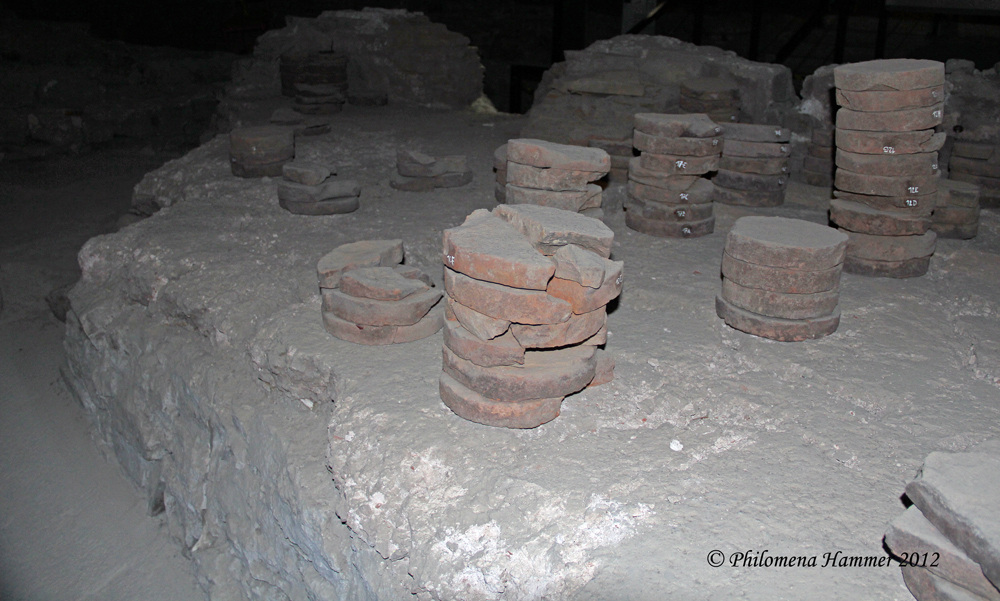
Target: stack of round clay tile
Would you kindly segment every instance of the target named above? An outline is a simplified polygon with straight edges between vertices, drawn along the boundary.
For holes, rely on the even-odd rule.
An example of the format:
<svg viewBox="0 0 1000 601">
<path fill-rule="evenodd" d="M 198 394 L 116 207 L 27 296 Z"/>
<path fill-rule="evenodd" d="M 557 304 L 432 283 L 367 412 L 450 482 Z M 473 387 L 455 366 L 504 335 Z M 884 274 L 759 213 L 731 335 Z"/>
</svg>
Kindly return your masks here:
<svg viewBox="0 0 1000 601">
<path fill-rule="evenodd" d="M 325 215 L 349 213 L 358 209 L 360 205 L 359 199 L 361 188 L 356 180 L 338 180 L 331 178 L 332 171 L 328 166 L 304 161 L 292 161 L 284 165 L 282 172 L 285 181 L 280 182 L 277 187 L 277 192 L 280 206 L 293 214 L 308 215 Z"/>
<path fill-rule="evenodd" d="M 949 179 L 975 184 L 981 187 L 981 195 L 980 199 L 983 206 L 1000 206 L 1000 148 L 993 144 L 978 143 L 959 140 L 954 143 L 949 164 Z"/>
<path fill-rule="evenodd" d="M 834 155 L 835 151 L 834 142 L 834 128 L 818 127 L 812 130 L 810 142 L 807 146 L 807 154 L 804 158 L 800 178 L 802 182 L 812 186 L 829 187 L 833 186 L 833 176 L 835 169 Z"/>
<path fill-rule="evenodd" d="M 613 379 L 614 361 L 598 348 L 607 341 L 606 305 L 622 291 L 623 263 L 609 260 L 614 233 L 597 219 L 541 205 L 498 205 L 492 213 L 483 209 L 473 212 L 461 226 L 445 230 L 443 240 L 447 312 L 444 330 L 443 372 L 440 378 L 440 395 L 445 404 L 461 417 L 481 424 L 513 428 L 532 428 L 558 417 L 563 398 L 588 386 L 597 386 Z"/>
<path fill-rule="evenodd" d="M 507 144 L 503 144 L 494 151 L 494 161 L 493 165 L 496 173 L 495 193 L 495 197 L 498 203 L 502 204 L 506 203 L 507 164 Z"/>
<path fill-rule="evenodd" d="M 714 201 L 725 204 L 758 207 L 773 207 L 783 204 L 788 177 L 788 157 L 790 153 L 790 130 L 774 125 L 732 123 L 725 126 L 725 140 L 718 172 L 711 180 L 715 186 Z"/>
<path fill-rule="evenodd" d="M 739 90 L 735 84 L 718 78 L 699 78 L 683 82 L 680 86 L 680 100 L 679 104 L 682 111 L 689 113 L 706 114 L 715 122 L 726 124 L 738 121 L 740 107 Z"/>
<path fill-rule="evenodd" d="M 926 274 L 936 237 L 929 231 L 938 180 L 938 151 L 943 143 L 945 133 L 935 134 L 934 127 L 943 121 L 944 64 L 935 61 L 907 59 L 888 59 L 838 66 L 834 71 L 837 101 L 841 108 L 837 111 L 835 197 L 831 202 L 830 220 L 850 233 L 851 239 L 844 265 L 845 271 L 862 275 L 900 278 Z"/>
<path fill-rule="evenodd" d="M 785 342 L 819 338 L 834 332 L 840 323 L 839 283 L 848 240 L 846 235 L 830 227 L 806 221 L 776 217 L 751 216 L 738 219 L 728 235 L 722 262 L 722 294 L 716 297 L 716 312 L 730 327 L 758 336 Z"/>
<path fill-rule="evenodd" d="M 283 95 L 295 97 L 295 110 L 304 114 L 330 114 L 340 112 L 347 99 L 348 84 L 347 75 L 348 56 L 331 51 L 307 54 L 289 54 L 281 56 L 279 68 Z"/>
<path fill-rule="evenodd" d="M 602 190 L 599 185 L 591 183 L 605 176 L 610 171 L 611 163 L 609 154 L 601 149 L 561 144 L 535 139 L 512 139 L 507 142 L 507 156 L 505 202 L 510 205 L 529 204 L 556 208 L 580 213 L 597 218 L 604 217 L 601 208 Z"/>
<path fill-rule="evenodd" d="M 232 173 L 237 176 L 246 178 L 271 177 L 282 175 L 284 165 L 293 159 L 295 153 L 294 132 L 292 128 L 269 125 L 234 129 L 230 134 L 230 147 L 229 151 Z"/>
<path fill-rule="evenodd" d="M 710 234 L 714 229 L 715 220 L 712 202 L 714 186 L 704 175 L 717 169 L 723 147 L 722 128 L 703 114 L 674 115 L 651 113 L 635 114 L 633 141 L 634 146 L 641 151 L 641 156 L 630 159 L 626 222 L 629 228 L 646 234 L 661 237 L 696 237 Z"/>
<path fill-rule="evenodd" d="M 609 183 L 619 184 L 623 184 L 627 183 L 628 177 L 628 166 L 630 160 L 634 157 L 632 136 L 622 139 L 594 138 L 588 139 L 588 145 L 593 148 L 598 148 L 608 153 L 610 157 L 611 167 L 608 177 Z"/>
<path fill-rule="evenodd" d="M 980 187 L 971 183 L 954 180 L 941 179 L 938 183 L 938 190 L 932 219 L 931 228 L 939 238 L 946 238 L 969 239 L 975 237 L 978 232 L 980 205 L 979 207 Z"/>
<path fill-rule="evenodd" d="M 390 179 L 390 186 L 398 190 L 416 192 L 427 192 L 439 188 L 451 188 L 464 186 L 473 180 L 473 171 L 468 168 L 466 155 L 453 155 L 441 157 L 434 157 L 417 151 L 407 150 L 397 150 L 397 171 Z"/>
<path fill-rule="evenodd" d="M 416 268 L 402 265 L 403 249 L 402 240 L 368 240 L 342 245 L 320 259 L 317 265 L 324 326 L 330 334 L 343 340 L 364 345 L 383 345 L 415 341 L 431 335 L 442 328 L 444 313 L 441 290 L 435 288 L 431 279 Z"/>
</svg>

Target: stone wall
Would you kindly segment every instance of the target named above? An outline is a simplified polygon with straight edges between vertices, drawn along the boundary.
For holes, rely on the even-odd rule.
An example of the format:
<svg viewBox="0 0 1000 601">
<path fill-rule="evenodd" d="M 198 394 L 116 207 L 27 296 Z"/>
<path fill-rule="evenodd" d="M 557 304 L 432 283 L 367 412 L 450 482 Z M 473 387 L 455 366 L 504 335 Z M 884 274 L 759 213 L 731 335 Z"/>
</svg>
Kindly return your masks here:
<svg viewBox="0 0 1000 601">
<path fill-rule="evenodd" d="M 287 53 L 332 50 L 349 55 L 348 74 L 351 92 L 379 92 L 388 94 L 389 103 L 442 108 L 460 108 L 468 106 L 483 94 L 483 70 L 476 48 L 469 45 L 469 39 L 429 20 L 424 14 L 398 10 L 367 8 L 363 10 L 326 11 L 316 18 L 288 17 L 286 27 L 265 33 L 258 40 L 252 57 L 240 60 L 234 65 L 232 83 L 228 87 L 219 112 L 232 124 L 261 120 L 267 109 L 281 104 L 279 73 L 280 56 Z"/>
<path fill-rule="evenodd" d="M 235 55 L 217 52 L 199 52 L 131 45 L 94 39 L 84 24 L 25 21 L 8 16 L 0 19 L 0 115 L 0 150 L 11 158 L 65 151 L 79 152 L 117 138 L 147 140 L 159 147 L 190 147 L 198 144 L 203 134 L 209 129 L 217 102 L 216 94 L 228 78 Z"/>
<path fill-rule="evenodd" d="M 535 102 L 529 114 L 530 121 L 521 135 L 565 143 L 585 144 L 589 137 L 623 138 L 631 134 L 633 114 L 640 112 L 679 113 L 680 84 L 689 79 L 707 77 L 726 79 L 738 85 L 742 107 L 740 117 L 743 122 L 787 125 L 798 99 L 793 89 L 791 72 L 786 66 L 754 62 L 714 47 L 702 47 L 664 36 L 624 35 L 597 42 L 582 51 L 566 51 L 566 62 L 555 64 L 545 75 L 536 92 Z M 594 83 L 601 87 L 602 93 L 587 91 L 596 89 Z"/>
</svg>

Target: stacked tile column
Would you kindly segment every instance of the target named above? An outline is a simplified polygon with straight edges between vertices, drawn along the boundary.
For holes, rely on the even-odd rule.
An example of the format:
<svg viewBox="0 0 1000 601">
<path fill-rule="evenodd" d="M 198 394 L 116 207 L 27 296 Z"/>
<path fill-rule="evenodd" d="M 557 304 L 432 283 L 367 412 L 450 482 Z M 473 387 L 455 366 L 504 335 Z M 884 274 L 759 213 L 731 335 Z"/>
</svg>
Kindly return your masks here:
<svg viewBox="0 0 1000 601">
<path fill-rule="evenodd" d="M 959 140 L 954 143 L 949 164 L 949 179 L 974 184 L 981 187 L 981 201 L 983 206 L 995 207 L 1000 205 L 1000 150 L 996 145 Z"/>
<path fill-rule="evenodd" d="M 835 197 L 831 202 L 830 220 L 849 233 L 851 238 L 843 270 L 856 274 L 880 277 L 914 277 L 926 274 L 937 236 L 929 230 L 938 182 L 938 151 L 943 143 L 944 133 L 936 134 L 933 128 L 943 121 L 944 64 L 936 61 L 907 59 L 890 59 L 843 65 L 834 69 L 837 101 L 841 108 L 837 111 Z"/>
<path fill-rule="evenodd" d="M 443 372 L 440 378 L 440 395 L 445 404 L 464 419 L 488 425 L 515 428 L 532 428 L 557 418 L 563 398 L 588 386 L 603 384 L 613 378 L 614 362 L 597 348 L 607 342 L 606 305 L 620 293 L 623 282 L 623 263 L 609 260 L 614 233 L 598 220 L 560 209 L 542 206 L 501 204 L 491 212 L 481 209 L 472 213 L 461 226 L 445 230 L 443 244 L 447 311 L 444 331 Z"/>
<path fill-rule="evenodd" d="M 512 139 L 507 142 L 507 156 L 505 202 L 511 205 L 529 204 L 556 208 L 574 212 L 580 212 L 596 218 L 601 218 L 602 189 L 599 185 L 591 183 L 605 176 L 611 168 L 610 156 L 604 150 L 556 143 L 534 139 Z"/>
<path fill-rule="evenodd" d="M 712 202 L 714 185 L 703 175 L 718 169 L 722 148 L 722 128 L 703 114 L 674 115 L 650 113 L 635 114 L 633 144 L 641 152 L 640 156 L 632 158 L 629 163 L 626 223 L 631 229 L 654 236 L 683 238 L 704 236 L 714 231 L 715 220 Z"/>
<path fill-rule="evenodd" d="M 978 231 L 980 208 L 980 187 L 974 184 L 955 180 L 940 179 L 933 215 L 931 228 L 936 234 L 938 238 L 970 239 L 976 236 Z"/>
<path fill-rule="evenodd" d="M 774 125 L 765 125 L 733 123 L 725 125 L 723 150 L 718 173 L 711 179 L 715 187 L 714 201 L 725 204 L 758 207 L 773 207 L 783 204 L 788 177 L 788 157 L 790 153 L 790 130 Z"/>
</svg>

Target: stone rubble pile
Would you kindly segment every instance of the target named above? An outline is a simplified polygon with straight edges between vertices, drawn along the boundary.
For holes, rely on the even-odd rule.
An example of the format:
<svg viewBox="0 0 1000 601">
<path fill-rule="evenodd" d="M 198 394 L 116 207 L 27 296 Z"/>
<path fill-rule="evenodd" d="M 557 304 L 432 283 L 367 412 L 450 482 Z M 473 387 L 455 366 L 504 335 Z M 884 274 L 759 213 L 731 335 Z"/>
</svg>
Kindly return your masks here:
<svg viewBox="0 0 1000 601">
<path fill-rule="evenodd" d="M 736 84 L 717 78 L 697 78 L 681 82 L 680 87 L 680 95 L 679 106 L 683 112 L 695 114 L 705 114 L 715 122 L 726 124 L 737 122 L 739 118 L 740 106 L 739 89 Z"/>
<path fill-rule="evenodd" d="M 294 110 L 306 115 L 319 115 L 339 113 L 347 100 L 348 86 L 347 70 L 348 56 L 334 51 L 325 51 L 313 53 L 300 52 L 285 54 L 280 57 L 279 71 L 282 95 L 295 98 Z"/>
<path fill-rule="evenodd" d="M 723 128 L 703 114 L 674 115 L 647 113 L 639 113 L 634 116 L 633 146 L 642 152 L 629 161 L 626 225 L 632 229 L 650 235 L 661 237 L 687 238 L 703 236 L 713 232 L 715 221 L 712 202 L 715 186 L 704 175 L 718 169 L 723 146 Z"/>
<path fill-rule="evenodd" d="M 320 259 L 317 265 L 319 284 L 322 300 L 322 318 L 326 330 L 336 338 L 363 345 L 388 345 L 415 341 L 434 334 L 442 328 L 444 313 L 441 290 L 435 287 L 432 280 L 417 268 L 401 265 L 404 254 L 402 240 L 367 240 L 342 245 Z"/>
<path fill-rule="evenodd" d="M 914 504 L 891 523 L 885 535 L 885 544 L 900 563 L 904 582 L 917 601 L 959 600 L 964 601 L 1000 600 L 1000 522 L 996 509 L 1000 504 L 1000 460 L 995 453 L 978 452 L 958 453 L 933 452 L 926 458 L 919 476 L 906 486 L 906 495 Z"/>
<path fill-rule="evenodd" d="M 360 184 L 354 180 L 333 180 L 330 175 L 335 175 L 328 166 L 304 161 L 292 161 L 283 165 L 282 171 L 285 181 L 280 182 L 276 188 L 280 206 L 291 213 L 305 215 L 325 215 L 349 213 L 359 209 Z"/>
<path fill-rule="evenodd" d="M 417 192 L 427 192 L 437 188 L 450 188 L 464 186 L 472 181 L 473 174 L 467 163 L 466 155 L 454 155 L 437 158 L 417 151 L 407 151 L 399 150 L 397 154 L 397 173 L 393 175 L 389 182 L 392 187 L 398 190 Z"/>
<path fill-rule="evenodd" d="M 827 226 L 800 220 L 777 217 L 750 216 L 738 219 L 728 235 L 721 267 L 723 277 L 721 294 L 715 298 L 717 315 L 735 329 L 758 336 L 784 342 L 819 338 L 835 332 L 840 322 L 839 285 L 848 239 L 845 234 Z"/>
<path fill-rule="evenodd" d="M 791 131 L 776 125 L 731 123 L 725 125 L 724 142 L 718 172 L 711 180 L 715 186 L 714 201 L 725 204 L 758 207 L 772 207 L 783 205 L 788 178 Z"/>
<path fill-rule="evenodd" d="M 507 150 L 505 203 L 509 205 L 535 205 L 555 208 L 587 215 L 599 219 L 603 217 L 601 187 L 593 182 L 606 176 L 611 167 L 610 156 L 604 150 L 556 143 L 533 139 L 513 139 L 508 141 Z"/>
<path fill-rule="evenodd" d="M 955 180 L 942 179 L 938 183 L 938 189 L 930 228 L 935 232 L 938 238 L 970 239 L 976 236 L 978 231 L 980 208 L 980 187 L 974 184 Z"/>
<path fill-rule="evenodd" d="M 532 428 L 558 417 L 563 398 L 585 388 L 613 380 L 614 360 L 598 348 L 607 342 L 606 305 L 622 292 L 624 263 L 609 260 L 614 233 L 599 220 L 552 207 L 501 204 L 491 212 L 481 209 L 472 213 L 461 226 L 445 230 L 443 240 L 447 312 L 444 329 L 443 372 L 440 379 L 440 398 L 459 416 L 481 424 L 512 428 Z"/>
<path fill-rule="evenodd" d="M 889 59 L 842 65 L 834 69 L 837 102 L 842 107 L 837 111 L 835 197 L 831 202 L 830 219 L 851 236 L 844 265 L 846 271 L 860 275 L 903 278 L 926 274 L 937 236 L 929 229 L 938 185 L 938 152 L 946 136 L 933 130 L 943 119 L 944 64 L 936 61 L 908 59 Z"/>
<path fill-rule="evenodd" d="M 229 152 L 232 174 L 242 178 L 275 177 L 282 175 L 284 165 L 294 158 L 295 150 L 294 132 L 292 128 L 270 125 L 235 129 L 229 134 L 230 146 Z"/>
<path fill-rule="evenodd" d="M 949 179 L 970 183 L 981 187 L 981 193 L 991 207 L 999 204 L 1000 192 L 1000 147 L 994 144 L 956 140 L 952 148 L 949 166 Z"/>
<path fill-rule="evenodd" d="M 503 144 L 494 151 L 493 158 L 493 167 L 496 173 L 495 190 L 495 197 L 498 203 L 502 204 L 506 203 L 507 165 L 507 144 Z"/>
</svg>

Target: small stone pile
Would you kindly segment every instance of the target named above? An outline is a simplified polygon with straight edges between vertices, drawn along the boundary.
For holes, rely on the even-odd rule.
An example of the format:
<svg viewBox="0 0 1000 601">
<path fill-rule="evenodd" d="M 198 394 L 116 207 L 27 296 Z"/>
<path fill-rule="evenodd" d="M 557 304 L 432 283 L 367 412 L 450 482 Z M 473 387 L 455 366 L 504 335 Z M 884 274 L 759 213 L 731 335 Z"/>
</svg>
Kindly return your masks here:
<svg viewBox="0 0 1000 601">
<path fill-rule="evenodd" d="M 712 180 L 715 187 L 714 200 L 724 204 L 757 207 L 772 207 L 783 205 L 788 176 L 788 157 L 790 153 L 790 130 L 774 125 L 731 123 L 725 125 L 723 149 L 718 171 Z"/>
<path fill-rule="evenodd" d="M 320 259 L 317 266 L 322 303 L 322 317 L 326 330 L 336 338 L 363 345 L 385 345 L 409 342 L 425 338 L 440 330 L 443 324 L 444 306 L 440 289 L 434 287 L 432 280 L 418 269 L 400 264 L 403 260 L 403 245 L 401 240 L 366 240 L 342 245 Z"/>
<path fill-rule="evenodd" d="M 471 182 L 473 174 L 467 165 L 466 155 L 454 155 L 437 158 L 417 151 L 407 151 L 399 150 L 397 154 L 397 172 L 390 180 L 390 185 L 397 190 L 417 192 L 427 192 L 439 188 L 451 188 L 463 186 Z"/>
<path fill-rule="evenodd" d="M 537 205 L 581 213 L 599 219 L 603 217 L 601 187 L 593 182 L 605 176 L 610 170 L 610 157 L 604 150 L 561 144 L 535 139 L 513 139 L 508 141 L 507 148 L 506 188 L 505 199 L 508 205 Z"/>
<path fill-rule="evenodd" d="M 292 128 L 295 136 L 314 136 L 329 133 L 332 129 L 329 118 L 320 116 L 307 116 L 286 107 L 280 107 L 273 112 L 269 120 L 270 125 L 287 126 Z"/>
<path fill-rule="evenodd" d="M 639 113 L 634 116 L 633 145 L 642 152 L 639 157 L 632 158 L 629 163 L 626 223 L 631 229 L 650 235 L 662 237 L 698 237 L 713 233 L 715 221 L 712 202 L 715 186 L 702 175 L 718 169 L 723 143 L 723 129 L 704 114 L 673 115 L 649 113 Z"/>
<path fill-rule="evenodd" d="M 889 59 L 842 65 L 834 69 L 837 101 L 842 108 L 837 112 L 835 198 L 831 203 L 830 219 L 852 236 L 843 268 L 848 272 L 868 276 L 906 278 L 926 274 L 936 238 L 929 230 L 938 182 L 938 152 L 944 141 L 945 133 L 935 134 L 933 128 L 943 121 L 944 64 L 936 61 L 907 59 Z"/>
<path fill-rule="evenodd" d="M 461 417 L 481 424 L 512 428 L 532 428 L 558 417 L 563 398 L 588 386 L 596 386 L 613 380 L 614 360 L 598 348 L 607 342 L 606 305 L 620 294 L 623 283 L 623 263 L 609 260 L 614 233 L 599 220 L 551 207 L 531 205 L 499 205 L 491 212 L 481 209 L 472 213 L 461 226 L 445 230 L 443 240 L 447 310 L 444 333 L 443 370 L 440 380 L 440 395 L 445 404 Z"/>
<path fill-rule="evenodd" d="M 721 294 L 715 298 L 717 315 L 735 329 L 761 337 L 787 342 L 819 338 L 833 333 L 840 324 L 839 283 L 848 240 L 845 234 L 827 226 L 800 220 L 776 217 L 751 216 L 738 219 L 729 233 L 724 251 L 721 271 L 723 276 Z"/>
<path fill-rule="evenodd" d="M 736 84 L 717 78 L 698 78 L 683 82 L 680 86 L 680 98 L 679 105 L 682 110 L 688 113 L 705 114 L 715 122 L 726 124 L 738 121 L 740 108 L 739 88 Z"/>
<path fill-rule="evenodd" d="M 495 193 L 495 197 L 498 203 L 502 204 L 506 203 L 507 164 L 507 144 L 503 144 L 495 150 L 493 156 L 494 160 L 493 164 L 496 174 Z"/>
<path fill-rule="evenodd" d="M 282 173 L 286 181 L 279 182 L 277 192 L 280 206 L 291 213 L 303 215 L 325 215 L 349 213 L 359 209 L 360 184 L 354 180 L 331 180 L 332 171 L 328 166 L 304 161 L 293 161 L 283 165 Z"/>
<path fill-rule="evenodd" d="M 977 235 L 978 231 L 980 207 L 980 187 L 974 184 L 955 180 L 942 179 L 938 183 L 938 190 L 930 227 L 936 234 L 938 238 L 971 239 Z"/>
<path fill-rule="evenodd" d="M 283 95 L 295 98 L 294 109 L 300 113 L 312 115 L 340 113 L 346 103 L 348 90 L 347 70 L 348 56 L 330 50 L 316 53 L 308 53 L 288 54 L 281 56 L 279 67 L 282 91 Z"/>
<path fill-rule="evenodd" d="M 1000 504 L 1000 461 L 995 451 L 958 453 L 933 452 L 926 458 L 918 478 L 906 485 L 906 495 L 914 504 L 891 523 L 885 535 L 885 545 L 900 563 L 904 582 L 917 601 L 980 601 L 1000 599 L 1000 522 L 996 509 Z"/>
<path fill-rule="evenodd" d="M 623 139 L 593 138 L 588 139 L 588 146 L 601 149 L 610 154 L 611 167 L 608 177 L 608 182 L 615 184 L 626 184 L 628 180 L 628 167 L 630 160 L 634 157 L 632 136 Z"/>
<path fill-rule="evenodd" d="M 232 173 L 236 176 L 245 178 L 276 177 L 282 174 L 284 165 L 294 158 L 295 150 L 294 132 L 292 128 L 269 125 L 239 128 L 230 132 L 230 148 L 229 153 Z"/>
<path fill-rule="evenodd" d="M 809 185 L 823 187 L 832 187 L 835 168 L 834 154 L 835 150 L 833 128 L 817 127 L 812 130 L 810 142 L 807 146 L 807 154 L 804 158 L 801 172 L 801 181 Z"/>
<path fill-rule="evenodd" d="M 987 144 L 965 141 L 955 141 L 952 151 L 949 166 L 949 179 L 975 184 L 981 187 L 981 199 L 983 206 L 995 207 L 1000 205 L 1000 148 L 992 144 Z"/>
</svg>

